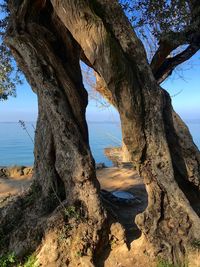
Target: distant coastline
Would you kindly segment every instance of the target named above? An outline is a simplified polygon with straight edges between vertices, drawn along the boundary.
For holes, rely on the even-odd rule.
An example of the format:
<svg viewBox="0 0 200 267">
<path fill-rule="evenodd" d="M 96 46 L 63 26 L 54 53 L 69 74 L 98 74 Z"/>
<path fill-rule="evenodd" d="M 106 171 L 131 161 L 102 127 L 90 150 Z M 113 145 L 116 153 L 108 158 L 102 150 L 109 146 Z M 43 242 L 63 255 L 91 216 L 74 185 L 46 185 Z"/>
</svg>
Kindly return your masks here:
<svg viewBox="0 0 200 267">
<path fill-rule="evenodd" d="M 90 120 L 86 122 L 91 123 L 120 123 L 120 121 L 118 120 L 109 120 L 111 121 L 107 120 L 103 121 L 105 120 L 90 121 Z M 0 123 L 18 123 L 18 121 L 0 121 Z M 30 123 L 28 124 L 32 123 L 36 123 L 38 121 L 23 121 L 26 123 Z"/>
<path fill-rule="evenodd" d="M 18 122 L 11 122 L 0 122 L 0 166 L 9 166 L 18 165 L 29 166 L 33 165 L 34 160 L 34 156 L 33 152 L 34 146 L 26 132 L 23 130 Z M 108 166 L 112 166 L 112 162 L 107 159 L 104 154 L 104 148 L 121 145 L 121 130 L 119 121 L 93 121 L 88 121 L 89 135 L 89 139 L 92 152 L 94 158 L 97 163 L 104 162 Z M 189 119 L 185 121 L 189 128 L 192 135 L 195 143 L 200 149 L 200 119 Z M 36 125 L 36 121 L 29 121 L 25 122 L 27 129 L 30 134 L 33 139 Z"/>
<path fill-rule="evenodd" d="M 93 120 L 87 120 L 88 125 L 90 123 L 120 123 L 120 120 L 95 120 L 97 121 Z M 200 123 L 200 118 L 185 118 L 181 117 L 185 123 Z M 18 123 L 18 121 L 0 121 L 0 123 Z M 34 124 L 38 121 L 23 121 L 26 123 L 34 123 Z"/>
</svg>

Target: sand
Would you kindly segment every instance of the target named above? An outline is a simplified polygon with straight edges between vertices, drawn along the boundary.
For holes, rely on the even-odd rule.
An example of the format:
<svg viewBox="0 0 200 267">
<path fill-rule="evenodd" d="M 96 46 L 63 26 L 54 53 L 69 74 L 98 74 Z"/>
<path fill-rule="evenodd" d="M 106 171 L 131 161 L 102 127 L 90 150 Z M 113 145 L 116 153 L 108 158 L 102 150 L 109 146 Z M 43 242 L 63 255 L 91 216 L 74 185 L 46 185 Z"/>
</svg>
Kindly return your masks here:
<svg viewBox="0 0 200 267">
<path fill-rule="evenodd" d="M 123 202 L 117 203 L 108 198 L 107 202 L 105 204 L 107 209 L 115 215 L 116 221 L 122 224 L 125 230 L 126 237 L 127 241 L 127 245 L 130 247 L 133 241 L 137 239 L 141 234 L 135 223 L 135 216 L 139 213 L 144 211 L 147 205 L 147 196 L 145 188 L 142 179 L 138 176 L 136 172 L 130 169 L 122 168 L 113 167 L 109 168 L 97 169 L 97 177 L 100 183 L 102 189 L 109 191 L 114 191 L 118 190 L 122 191 L 126 191 L 130 193 L 136 197 L 137 201 L 131 204 L 127 204 Z M 13 177 L 0 177 L 0 207 L 4 205 L 10 197 L 14 195 L 19 194 L 25 190 L 30 186 L 32 180 L 31 175 L 23 176 L 16 175 Z M 133 266 L 132 259 L 132 255 L 127 254 L 129 253 L 126 246 L 122 246 L 112 249 L 112 252 L 107 260 L 107 250 L 105 251 L 105 255 L 102 256 L 103 263 L 105 267 L 119 266 L 118 263 L 123 259 L 123 266 L 131 267 Z M 141 265 L 134 265 L 137 266 L 148 266 L 143 264 Z M 124 265 L 124 261 L 127 263 Z"/>
<path fill-rule="evenodd" d="M 6 198 L 9 196 L 15 195 L 22 192 L 27 189 L 30 186 L 32 178 L 29 174 L 29 176 L 12 177 L 1 177 L 0 180 L 0 200 L 4 199 L 2 198 Z"/>
<path fill-rule="evenodd" d="M 112 167 L 110 168 L 105 168 L 97 170 L 97 177 L 101 185 L 101 188 L 110 191 L 119 190 L 123 190 L 131 192 L 136 193 L 137 195 L 141 193 L 143 194 L 144 189 L 144 185 L 142 179 L 138 176 L 136 172 L 132 170 L 123 168 Z M 31 175 L 25 175 L 27 176 L 4 177 L 0 177 L 0 199 L 6 197 L 10 195 L 14 195 L 20 193 L 25 190 L 30 186 L 31 182 Z"/>
<path fill-rule="evenodd" d="M 114 212 L 117 214 L 118 220 L 125 228 L 126 230 L 128 241 L 131 242 L 135 239 L 140 235 L 139 231 L 134 222 L 137 214 L 145 210 L 147 203 L 147 196 L 144 184 L 141 178 L 137 175 L 136 171 L 130 169 L 122 168 L 113 167 L 109 168 L 97 169 L 97 177 L 100 183 L 102 189 L 109 191 L 122 190 L 129 192 L 137 198 L 137 200 L 132 206 L 124 204 L 114 203 Z M 0 177 L 0 204 L 6 200 L 11 196 L 21 193 L 29 187 L 31 183 L 31 175 L 22 176 L 18 176 L 17 177 L 15 173 L 14 177 Z"/>
</svg>

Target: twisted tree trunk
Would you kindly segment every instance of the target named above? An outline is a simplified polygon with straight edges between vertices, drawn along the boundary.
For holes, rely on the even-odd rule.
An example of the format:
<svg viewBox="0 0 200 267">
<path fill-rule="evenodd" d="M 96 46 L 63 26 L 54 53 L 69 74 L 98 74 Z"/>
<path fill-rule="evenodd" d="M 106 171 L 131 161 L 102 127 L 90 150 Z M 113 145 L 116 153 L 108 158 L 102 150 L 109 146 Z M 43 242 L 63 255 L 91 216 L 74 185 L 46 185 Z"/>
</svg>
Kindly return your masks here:
<svg viewBox="0 0 200 267">
<path fill-rule="evenodd" d="M 200 198 L 199 189 L 200 180 L 199 163 L 199 152 L 194 144 L 187 128 L 177 115 L 173 111 L 168 94 L 158 86 L 146 59 L 143 47 L 133 31 L 128 21 L 125 17 L 117 1 L 98 0 L 94 1 L 64 1 L 60 2 L 51 0 L 55 10 L 62 21 L 82 48 L 87 60 L 104 81 L 107 89 L 111 92 L 113 101 L 119 112 L 122 124 L 123 140 L 130 154 L 131 159 L 145 182 L 148 194 L 148 206 L 144 213 L 137 216 L 136 222 L 143 234 L 146 246 L 150 245 L 154 254 L 171 259 L 175 262 L 181 261 L 188 248 L 194 240 L 199 240 L 200 236 L 199 228 L 200 222 L 199 215 L 199 202 Z"/>
<path fill-rule="evenodd" d="M 106 217 L 99 196 L 99 184 L 96 178 L 94 161 L 90 151 L 88 140 L 88 131 L 85 118 L 85 114 L 87 103 L 87 93 L 83 86 L 81 73 L 79 63 L 80 51 L 79 47 L 70 34 L 62 25 L 57 17 L 54 13 L 51 5 L 41 6 L 37 3 L 33 4 L 29 1 L 25 1 L 21 5 L 13 0 L 10 7 L 11 13 L 9 27 L 7 31 L 6 41 L 20 67 L 25 74 L 33 89 L 36 93 L 38 97 L 39 107 L 39 115 L 37 125 L 35 143 L 35 154 L 34 181 L 40 189 L 40 195 L 33 201 L 37 202 L 37 208 L 42 206 L 42 199 L 52 194 L 54 198 L 59 198 L 59 202 L 65 200 L 65 204 L 61 204 L 61 207 L 65 205 L 64 213 L 68 218 L 68 226 L 71 219 L 75 220 L 74 227 L 74 232 L 70 225 L 71 238 L 71 243 L 68 249 L 66 249 L 65 261 L 69 261 L 72 267 L 77 265 L 80 259 L 75 253 L 79 253 L 88 257 L 86 261 L 89 267 L 93 260 L 93 255 L 99 242 L 101 233 Z M 23 253 L 22 247 L 17 250 L 11 243 L 9 247 L 18 252 Z M 15 228 L 10 233 L 10 241 L 14 235 L 17 240 Z M 25 244 L 18 242 L 18 246 Z M 77 250 L 73 251 L 72 247 Z M 37 214 L 38 217 L 42 215 Z"/>
</svg>

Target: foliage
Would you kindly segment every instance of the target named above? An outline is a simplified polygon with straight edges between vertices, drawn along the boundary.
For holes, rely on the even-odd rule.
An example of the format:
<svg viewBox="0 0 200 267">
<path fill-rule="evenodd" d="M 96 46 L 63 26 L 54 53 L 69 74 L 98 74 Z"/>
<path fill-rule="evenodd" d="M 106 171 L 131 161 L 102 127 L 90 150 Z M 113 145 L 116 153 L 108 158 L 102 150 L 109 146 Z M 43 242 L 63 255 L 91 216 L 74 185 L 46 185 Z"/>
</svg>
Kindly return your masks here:
<svg viewBox="0 0 200 267">
<path fill-rule="evenodd" d="M 81 64 L 81 70 L 83 74 L 83 79 L 84 83 L 86 86 L 89 97 L 92 101 L 94 101 L 96 106 L 101 109 L 105 109 L 109 107 L 110 105 L 106 99 L 98 92 L 97 87 L 97 83 L 95 74 L 93 70 L 88 66 L 86 66 L 82 61 Z"/>
<path fill-rule="evenodd" d="M 36 260 L 37 260 L 35 255 L 30 255 L 29 258 L 28 256 L 25 262 L 25 264 L 24 262 L 22 266 L 21 264 L 16 267 L 36 267 L 40 266 L 38 265 Z"/>
<path fill-rule="evenodd" d="M 11 266 L 20 267 L 38 267 L 38 265 L 36 261 L 36 257 L 35 255 L 31 255 L 26 258 L 24 263 L 19 263 L 16 256 L 14 252 L 3 255 L 3 256 L 0 257 L 0 267 L 13 267 Z"/>
<path fill-rule="evenodd" d="M 130 0 L 119 0 L 133 26 L 137 34 L 142 41 L 146 50 L 150 62 L 158 47 L 160 40 L 164 39 L 173 40 L 175 34 L 183 33 L 184 38 L 187 33 L 198 31 L 199 26 L 200 22 L 198 13 L 199 14 L 200 10 L 198 5 L 194 8 L 191 4 L 191 0 Z M 176 54 L 182 51 L 186 47 L 182 46 L 173 54 Z M 181 35 L 178 36 L 181 38 Z"/>
<path fill-rule="evenodd" d="M 70 206 L 64 209 L 64 214 L 68 219 L 73 218 L 77 220 L 78 221 L 80 220 L 81 216 L 80 212 L 76 210 L 76 207 L 74 206 Z"/>
<path fill-rule="evenodd" d="M 157 37 L 160 37 L 160 35 L 169 33 L 170 31 L 179 32 L 185 29 L 190 23 L 190 9 L 188 0 L 168 0 L 170 1 L 162 0 L 135 0 L 137 1 L 121 0 L 122 4 L 125 10 L 129 12 L 130 19 L 133 23 L 134 27 L 138 27 L 139 28 L 147 24 L 152 30 L 152 34 Z"/>
<path fill-rule="evenodd" d="M 132 23 L 134 29 L 144 44 L 149 61 L 150 62 L 158 48 L 160 40 L 164 38 L 173 39 L 174 33 L 189 33 L 198 31 L 200 23 L 199 16 L 200 8 L 198 4 L 195 8 L 190 4 L 194 1 L 188 0 L 119 0 L 126 14 Z M 0 67 L 0 100 L 5 100 L 10 96 L 16 96 L 16 86 L 22 83 L 22 74 L 16 65 L 11 53 L 4 43 L 4 37 L 8 23 L 9 13 L 7 4 L 9 0 L 0 0 L 0 13 L 1 11 L 0 20 L 0 58 L 1 62 Z M 101 107 L 107 107 L 110 105 L 99 95 L 101 94 L 90 88 L 95 88 L 95 83 L 94 78 L 88 77 L 89 74 L 83 73 L 88 86 L 89 94 Z M 183 51 L 190 42 L 182 44 L 170 54 L 176 55 Z"/>
<path fill-rule="evenodd" d="M 11 53 L 11 52 L 5 44 L 4 41 L 4 37 L 6 30 L 8 22 L 9 13 L 7 7 L 7 1 L 2 1 L 4 2 L 0 4 L 0 10 L 1 14 L 0 21 L 0 61 L 0 100 L 5 100 L 10 96 L 15 96 L 16 94 L 16 87 L 17 85 L 22 83 L 21 75 L 20 71 L 16 65 Z"/>
<path fill-rule="evenodd" d="M 14 265 L 16 262 L 16 257 L 14 253 L 10 253 L 5 255 L 4 255 L 0 257 L 0 266 L 3 267 L 7 267 L 14 266 Z"/>
</svg>

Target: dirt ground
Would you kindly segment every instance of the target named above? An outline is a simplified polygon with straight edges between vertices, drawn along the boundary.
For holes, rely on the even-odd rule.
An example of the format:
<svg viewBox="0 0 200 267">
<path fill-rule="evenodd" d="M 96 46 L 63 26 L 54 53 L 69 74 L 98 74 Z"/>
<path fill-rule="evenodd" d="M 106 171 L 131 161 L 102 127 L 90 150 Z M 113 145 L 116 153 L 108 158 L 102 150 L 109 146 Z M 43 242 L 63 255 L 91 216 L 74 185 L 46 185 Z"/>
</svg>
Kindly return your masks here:
<svg viewBox="0 0 200 267">
<path fill-rule="evenodd" d="M 15 195 L 22 193 L 24 191 L 30 186 L 32 178 L 31 175 L 25 175 L 27 176 L 13 177 L 0 177 L 0 203 L 9 197 Z"/>
<path fill-rule="evenodd" d="M 136 215 L 141 212 L 146 208 L 147 202 L 147 196 L 144 185 L 142 179 L 138 176 L 136 172 L 130 169 L 120 168 L 114 167 L 97 169 L 97 177 L 101 185 L 102 189 L 112 192 L 112 191 L 121 190 L 126 191 L 132 194 L 137 198 L 135 202 L 131 205 L 120 203 L 113 203 L 113 209 L 117 216 L 120 223 L 125 227 L 128 243 L 130 243 L 140 235 L 140 233 L 134 222 Z M 9 197 L 13 195 L 19 194 L 25 190 L 30 186 L 31 182 L 31 175 L 17 175 L 17 171 L 13 171 L 12 177 L 0 177 L 0 203 Z"/>
<path fill-rule="evenodd" d="M 102 189 L 112 192 L 112 191 L 121 190 L 129 192 L 137 198 L 135 203 L 131 205 L 127 205 L 122 203 L 120 204 L 113 203 L 114 210 L 118 217 L 119 222 L 125 227 L 126 231 L 127 238 L 129 243 L 139 236 L 140 234 L 134 222 L 136 215 L 144 210 L 147 204 L 147 197 L 144 185 L 142 179 L 138 176 L 136 172 L 130 169 L 120 168 L 114 167 L 97 169 L 97 177 L 101 185 Z M 31 181 L 31 175 L 17 175 L 17 172 L 13 172 L 12 177 L 0 177 L 0 202 L 6 199 L 10 196 L 15 195 L 22 192 L 27 189 L 30 185 Z"/>
<path fill-rule="evenodd" d="M 143 182 L 141 178 L 137 174 L 135 171 L 129 169 L 113 167 L 108 168 L 97 169 L 97 177 L 101 185 L 101 188 L 110 191 L 120 190 L 124 190 L 132 193 L 142 199 L 146 194 Z M 14 195 L 20 193 L 25 190 L 30 186 L 31 180 L 31 175 L 17 175 L 15 174 L 10 177 L 0 177 L 0 199 L 1 199 L 10 195 Z"/>
<path fill-rule="evenodd" d="M 135 197 L 136 197 L 136 201 L 130 205 L 125 203 L 118 204 L 114 204 L 114 210 L 118 216 L 119 222 L 123 225 L 126 230 L 126 234 L 127 240 L 129 244 L 135 239 L 137 239 L 140 235 L 140 233 L 134 222 L 135 220 L 135 216 L 145 210 L 147 203 L 147 195 L 144 184 L 142 180 L 134 170 L 122 168 L 113 167 L 111 168 L 105 168 L 97 171 L 97 177 L 101 185 L 101 188 L 110 191 L 120 190 L 126 191 L 130 193 Z"/>
<path fill-rule="evenodd" d="M 149 257 L 143 252 L 142 241 L 143 236 L 140 238 L 140 232 L 135 224 L 135 216 L 145 210 L 147 203 L 147 195 L 143 181 L 137 174 L 136 172 L 130 169 L 113 167 L 109 168 L 97 169 L 97 177 L 101 185 L 101 188 L 110 192 L 118 190 L 122 191 L 126 191 L 132 194 L 137 199 L 132 204 L 123 202 L 122 203 L 116 202 L 111 203 L 112 207 L 117 217 L 117 221 L 123 225 L 126 233 L 127 243 L 121 244 L 110 244 L 109 246 L 101 256 L 101 260 L 99 263 L 98 267 L 149 267 L 157 266 L 157 263 L 153 262 L 149 262 Z M 31 183 L 31 175 L 17 175 L 14 169 L 14 175 L 8 178 L 1 175 L 0 180 L 0 207 L 6 199 L 13 195 L 20 193 L 27 189 Z M 199 254 L 192 256 L 191 264 L 187 265 L 190 267 L 200 267 L 199 262 Z M 117 230 L 116 225 L 114 230 Z"/>
<path fill-rule="evenodd" d="M 112 209 L 117 216 L 117 220 L 124 226 L 126 234 L 127 242 L 128 247 L 130 247 L 132 242 L 140 236 L 140 233 L 134 221 L 137 214 L 141 212 L 146 208 L 147 204 L 147 196 L 143 182 L 141 178 L 137 175 L 135 171 L 129 169 L 123 168 L 112 167 L 110 168 L 97 169 L 97 177 L 101 185 L 101 188 L 110 192 L 118 190 L 122 191 L 126 191 L 132 194 L 136 199 L 133 203 L 129 204 L 124 202 L 120 203 L 112 203 Z M 15 174 L 13 177 L 0 177 L 0 205 L 6 199 L 13 195 L 19 194 L 25 190 L 30 186 L 31 182 L 31 175 L 24 175 L 20 176 Z M 141 264 L 138 265 L 134 264 L 133 266 L 134 259 L 133 261 L 132 255 L 130 256 L 126 245 L 122 245 L 115 248 L 116 247 L 109 248 L 105 251 L 105 255 L 102 255 L 102 264 L 98 265 L 101 267 L 107 267 L 120 266 L 133 267 L 141 266 Z M 142 266 L 147 266 L 146 264 L 142 263 Z"/>
</svg>

